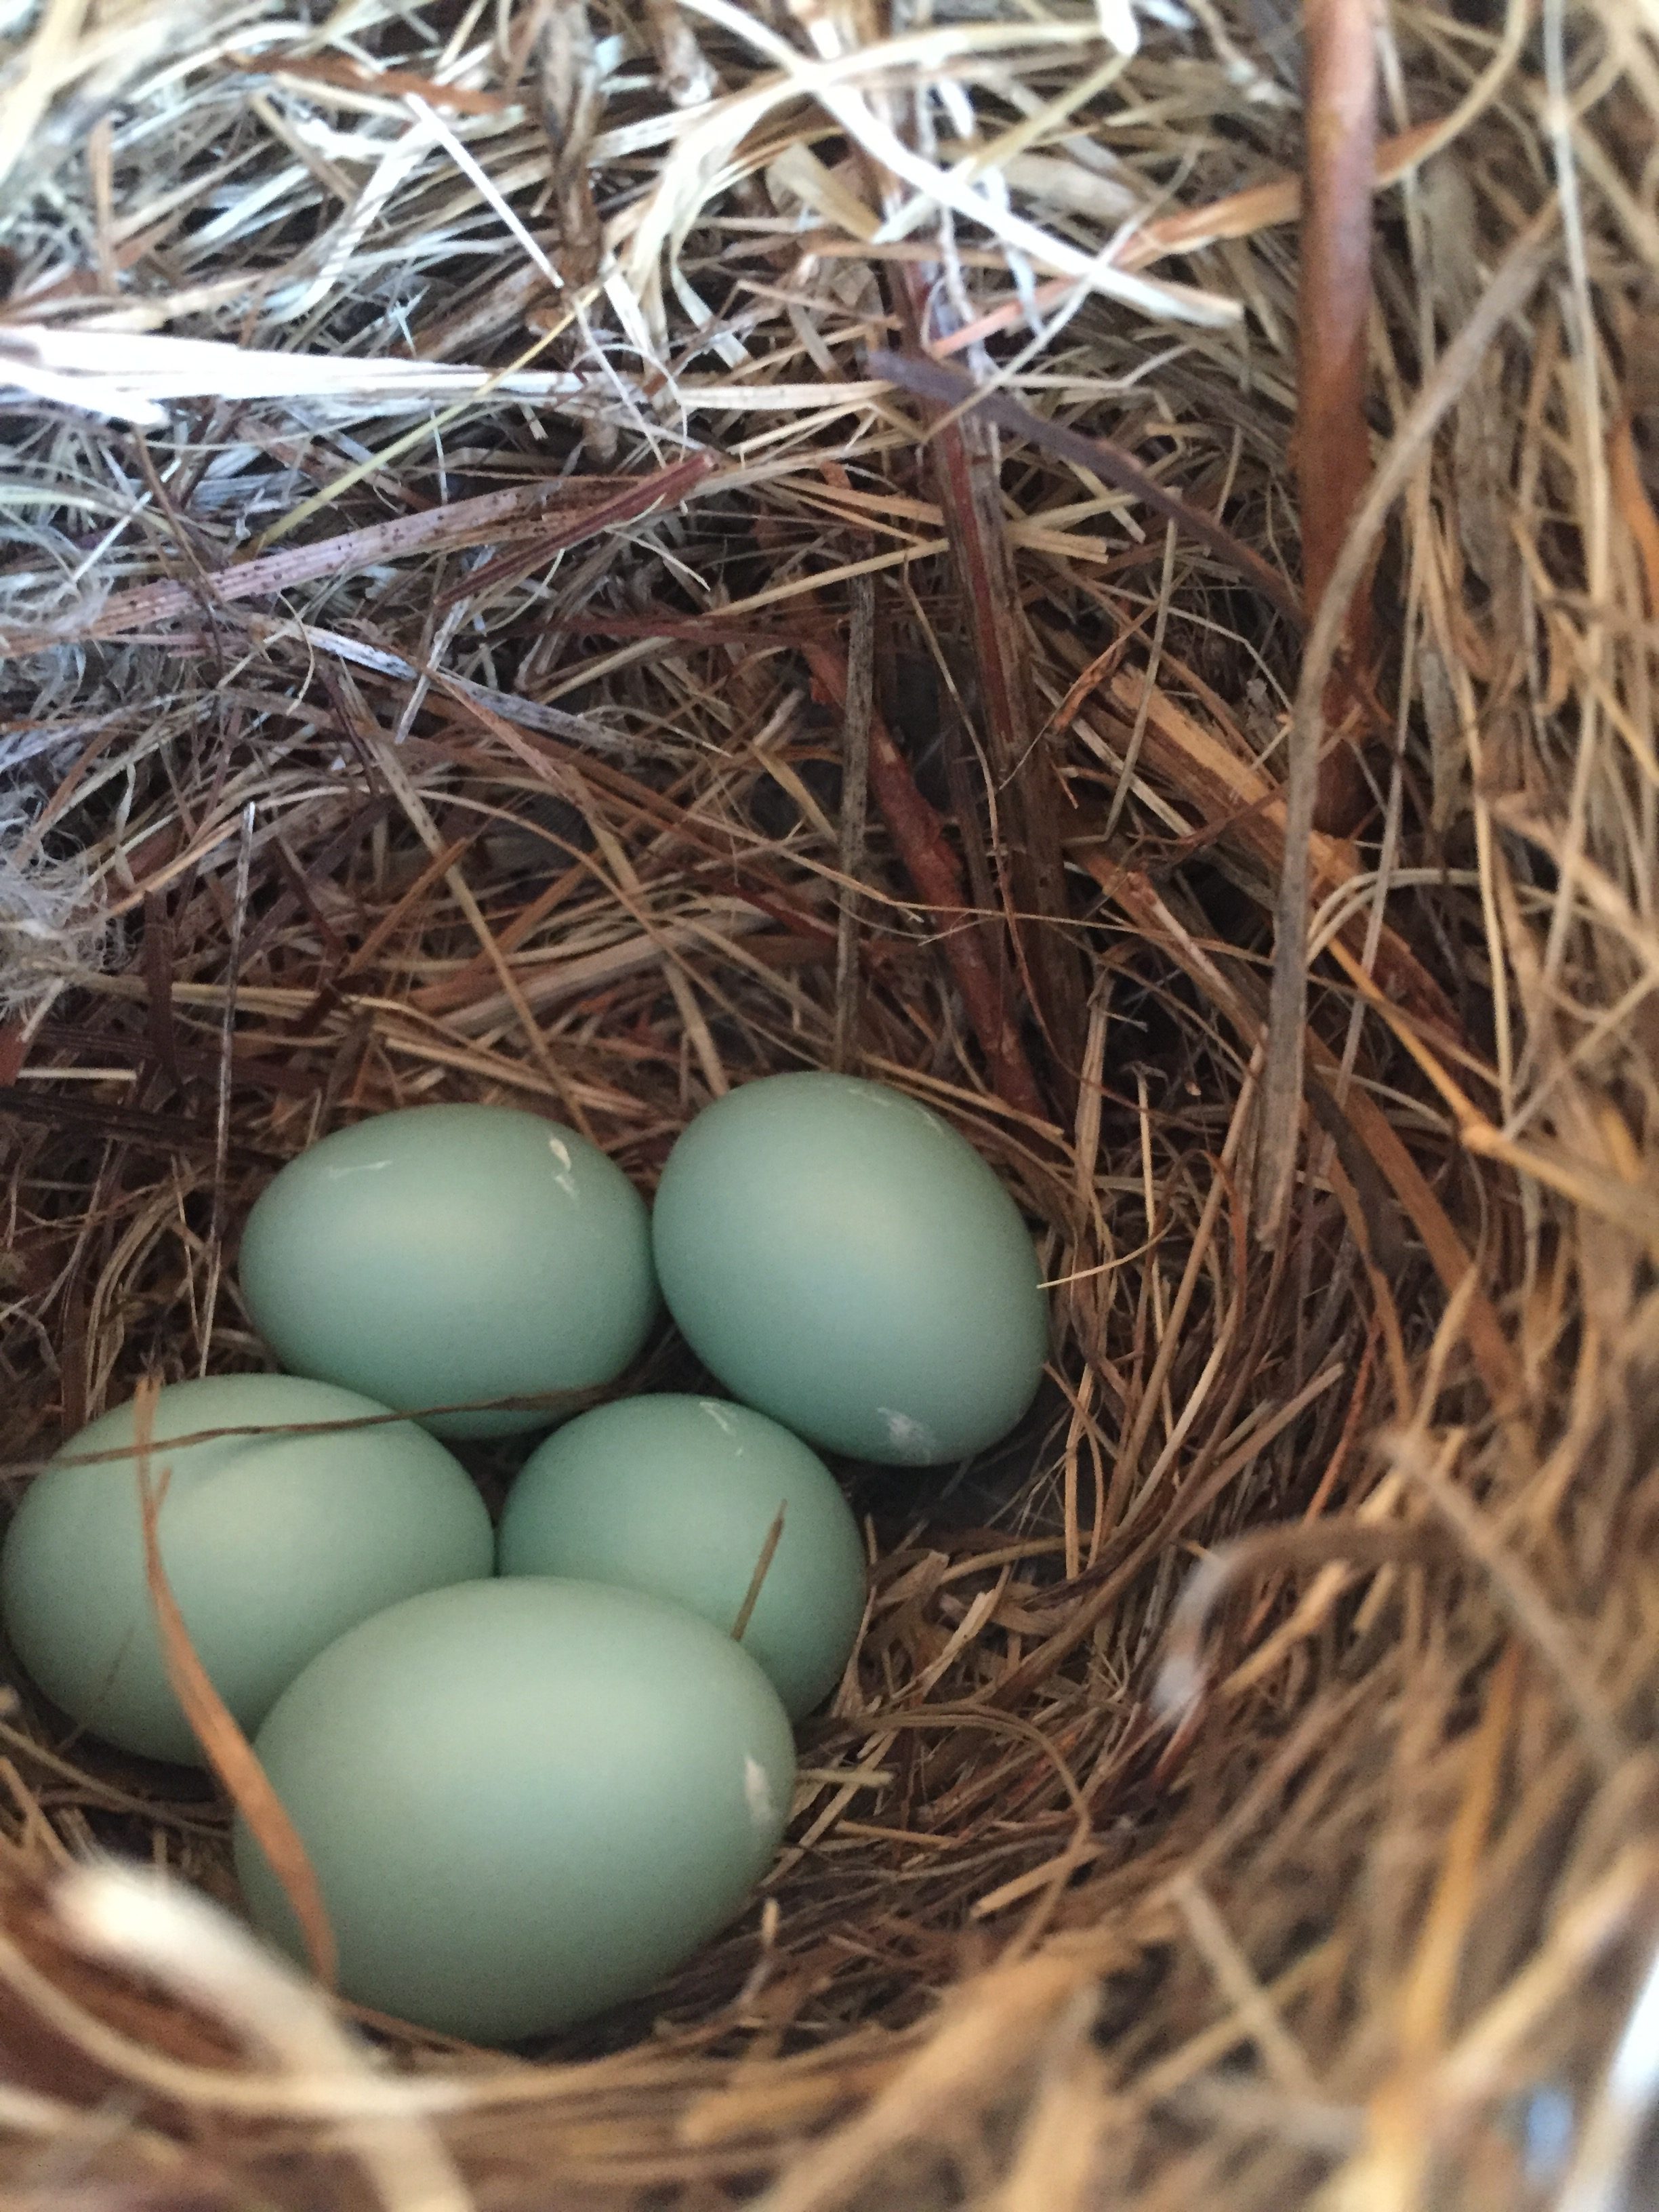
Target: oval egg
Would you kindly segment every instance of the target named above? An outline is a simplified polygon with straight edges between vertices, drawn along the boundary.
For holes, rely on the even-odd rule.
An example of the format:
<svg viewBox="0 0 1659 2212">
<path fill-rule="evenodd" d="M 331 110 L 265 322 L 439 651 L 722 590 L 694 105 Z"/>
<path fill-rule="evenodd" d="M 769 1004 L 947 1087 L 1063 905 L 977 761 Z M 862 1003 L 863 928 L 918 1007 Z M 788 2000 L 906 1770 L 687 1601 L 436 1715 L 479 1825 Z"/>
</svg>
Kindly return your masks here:
<svg viewBox="0 0 1659 2212">
<path fill-rule="evenodd" d="M 807 1713 L 836 1687 L 857 1636 L 866 1597 L 865 1560 L 856 1521 L 828 1468 L 803 1442 L 766 1416 L 726 1401 L 664 1394 L 625 1399 L 578 1416 L 536 1448 L 508 1497 L 498 1536 L 498 1562 L 503 1575 L 550 1575 L 647 1590 L 684 1605 L 728 1633 L 737 1626 L 764 1558 L 765 1565 L 740 1641 L 769 1675 L 792 1717 Z"/>
<path fill-rule="evenodd" d="M 283 1167 L 254 1204 L 242 1235 L 238 1278 L 251 1320 L 283 1367 L 335 1382 L 416 1413 L 436 1435 L 498 1436 L 548 1426 L 557 1409 L 477 1409 L 428 1415 L 420 1409 L 581 1389 L 611 1382 L 639 1352 L 658 1307 L 645 1204 L 613 1161 L 575 1132 L 518 1109 L 462 1103 L 420 1107 L 380 1115 L 332 1133 Z"/>
<path fill-rule="evenodd" d="M 270 1712 L 254 1747 L 307 1852 L 338 1948 L 341 1989 L 361 2004 L 484 2044 L 508 2042 L 562 2027 L 647 1990 L 732 1918 L 772 1860 L 788 1812 L 795 1765 L 788 1720 L 762 1671 L 730 1638 L 683 1608 L 634 1591 L 528 1577 L 462 1586 L 407 1601 L 352 1631 L 311 1663 Z M 296 1954 L 299 1941 L 285 1898 L 246 1826 L 238 1824 L 236 1865 L 254 1920 Z"/>
<path fill-rule="evenodd" d="M 450 1452 L 421 1428 L 403 1421 L 305 1435 L 268 1432 L 289 1425 L 359 1421 L 387 1410 L 354 1393 L 296 1376 L 240 1375 L 186 1382 L 161 1390 L 155 1404 L 149 1474 L 162 1566 L 197 1654 L 234 1717 L 250 1734 L 304 1665 L 349 1627 L 396 1601 L 442 1584 L 489 1572 L 493 1538 L 483 1499 Z M 0 1552 L 0 1610 L 15 1651 L 40 1688 L 78 1724 L 131 1752 L 195 1764 L 203 1755 L 168 1680 L 146 1577 L 133 1406 L 129 1402 L 79 1431 L 27 1491 Z M 104 1452 L 126 1455 L 82 1465 L 70 1462 Z M 202 1432 L 249 1430 L 179 1443 Z"/>
<path fill-rule="evenodd" d="M 653 1231 L 658 1274 L 672 1314 L 698 1357 L 733 1394 L 820 1446 L 879 1463 L 926 1465 L 962 1458 L 994 1443 L 1018 1422 L 1035 1396 L 1045 1357 L 1048 1316 L 1032 1240 L 1010 1197 L 977 1153 L 939 1117 L 887 1085 L 832 1074 L 799 1073 L 759 1079 L 726 1095 L 692 1121 L 671 1152 L 654 1207 Z"/>
</svg>

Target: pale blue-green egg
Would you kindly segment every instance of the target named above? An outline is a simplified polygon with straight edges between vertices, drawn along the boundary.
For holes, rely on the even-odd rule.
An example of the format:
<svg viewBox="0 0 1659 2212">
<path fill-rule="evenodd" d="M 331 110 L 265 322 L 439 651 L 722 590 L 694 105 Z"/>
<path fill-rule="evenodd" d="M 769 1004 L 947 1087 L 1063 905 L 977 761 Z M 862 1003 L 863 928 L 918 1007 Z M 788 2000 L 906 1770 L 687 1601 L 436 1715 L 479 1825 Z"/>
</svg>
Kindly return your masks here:
<svg viewBox="0 0 1659 2212">
<path fill-rule="evenodd" d="M 351 1631 L 311 1663 L 266 1719 L 254 1747 L 308 1855 L 338 1948 L 340 1984 L 346 1996 L 376 2010 L 483 2043 L 507 2043 L 567 2026 L 647 1990 L 733 1918 L 774 1856 L 787 1816 L 795 1767 L 788 1720 L 764 1674 L 731 1638 L 684 1608 L 633 1590 L 528 1577 L 463 1586 L 409 1600 Z M 282 1891 L 245 1825 L 238 1825 L 236 1868 L 255 1922 L 296 1954 L 298 1934 Z"/>
<path fill-rule="evenodd" d="M 465 1104 L 419 1107 L 381 1115 L 331 1133 L 282 1169 L 253 1206 L 242 1236 L 238 1277 L 251 1319 L 284 1368 L 359 1390 L 402 1410 L 583 1389 L 612 1381 L 639 1352 L 658 1307 L 647 1212 L 641 1197 L 612 1160 L 574 1131 L 515 1109 Z M 421 1418 L 435 1433 L 456 1437 L 495 1436 L 544 1427 L 556 1416 L 551 1410 L 475 1411 Z"/>
<path fill-rule="evenodd" d="M 1046 1352 L 1047 1314 L 1033 1242 L 1008 1194 L 975 1150 L 936 1115 L 886 1085 L 829 1074 L 799 1073 L 753 1081 L 706 1109 L 676 1142 L 653 1209 L 653 1242 L 659 1282 L 673 1316 L 697 1355 L 733 1394 L 821 1446 L 878 1462 L 921 1465 L 956 1460 L 991 1444 L 1015 1425 L 1033 1401 Z"/>
<path fill-rule="evenodd" d="M 740 1638 L 795 1718 L 811 1710 L 836 1686 L 856 1638 L 866 1597 L 865 1558 L 855 1520 L 831 1473 L 805 1443 L 769 1418 L 728 1401 L 665 1394 L 628 1398 L 580 1416 L 539 1444 L 519 1475 L 503 1514 L 498 1540 L 499 1571 L 507 1575 L 550 1575 L 635 1588 L 678 1601 L 726 1631 L 735 1628 L 780 1516 L 782 1523 Z"/>
<path fill-rule="evenodd" d="M 234 1719 L 250 1734 L 304 1665 L 345 1630 L 404 1597 L 489 1572 L 493 1543 L 489 1517 L 477 1490 L 448 1450 L 420 1427 L 401 1420 L 307 1434 L 280 1433 L 289 1425 L 372 1420 L 386 1408 L 335 1386 L 288 1376 L 240 1375 L 179 1382 L 158 1394 L 149 1472 L 162 1566 L 197 1655 Z M 133 1406 L 129 1402 L 79 1431 L 27 1491 L 0 1552 L 0 1611 L 17 1656 L 45 1692 L 79 1725 L 131 1752 L 194 1764 L 202 1755 L 168 1679 L 146 1575 Z"/>
</svg>

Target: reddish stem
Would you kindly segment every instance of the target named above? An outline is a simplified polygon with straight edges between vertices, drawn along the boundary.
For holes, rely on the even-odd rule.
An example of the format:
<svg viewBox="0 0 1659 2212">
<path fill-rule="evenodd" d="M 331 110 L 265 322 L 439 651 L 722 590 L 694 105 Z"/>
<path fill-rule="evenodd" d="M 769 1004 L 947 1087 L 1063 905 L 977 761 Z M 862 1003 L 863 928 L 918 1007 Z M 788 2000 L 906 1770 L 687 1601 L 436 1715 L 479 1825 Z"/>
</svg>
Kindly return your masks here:
<svg viewBox="0 0 1659 2212">
<path fill-rule="evenodd" d="M 986 957 L 975 918 L 965 900 L 963 872 L 946 837 L 943 818 L 919 790 L 909 767 L 878 711 L 872 718 L 869 755 L 869 787 L 922 903 L 942 923 L 942 945 L 985 1059 L 992 1085 L 1008 1106 L 1041 1122 L 1049 1118 L 1013 1020 Z M 800 647 L 822 691 L 836 707 L 845 705 L 848 667 L 838 647 L 805 640 Z"/>
</svg>

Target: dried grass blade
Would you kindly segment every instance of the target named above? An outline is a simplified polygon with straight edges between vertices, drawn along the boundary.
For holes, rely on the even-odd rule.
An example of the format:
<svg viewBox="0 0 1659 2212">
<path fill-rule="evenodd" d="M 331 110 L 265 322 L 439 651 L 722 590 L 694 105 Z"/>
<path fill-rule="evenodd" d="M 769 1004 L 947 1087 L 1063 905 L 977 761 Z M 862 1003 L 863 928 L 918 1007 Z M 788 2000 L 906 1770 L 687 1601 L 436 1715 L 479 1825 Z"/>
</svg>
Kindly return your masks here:
<svg viewBox="0 0 1659 2212">
<path fill-rule="evenodd" d="M 1365 1178 L 1355 1170 L 1369 1159 L 1415 1229 L 1448 1297 L 1464 1299 L 1464 1329 L 1483 1382 L 1496 1402 L 1506 1400 L 1517 1379 L 1515 1357 L 1492 1302 L 1477 1284 L 1474 1261 L 1438 1199 L 1390 1122 L 1362 1085 L 1347 1085 L 1339 1109 L 1330 1090 L 1341 1073 L 1337 1056 L 1315 1035 L 1310 1042 L 1310 1097 L 1322 1096 L 1326 1111 L 1363 1149 L 1354 1160 L 1339 1136 L 1339 1150 L 1350 1170 L 1375 1253 L 1387 1254 L 1390 1241 L 1372 1218 L 1376 1206 L 1365 1204 Z M 1146 936 L 1179 963 L 1235 1027 L 1248 1048 L 1259 1043 L 1262 1029 L 1255 1010 L 1191 940 L 1176 930 L 1148 880 L 1134 872 L 1114 867 L 1100 852 L 1086 852 L 1079 857 L 1104 890 Z"/>
<path fill-rule="evenodd" d="M 864 865 L 872 731 L 874 709 L 874 579 L 861 575 L 849 587 L 851 610 L 848 654 L 848 684 L 843 711 L 843 755 L 838 829 L 840 885 L 836 956 L 836 1015 L 832 1064 L 843 1073 L 853 1066 L 857 1033 L 860 982 L 858 953 L 859 899 L 856 887 Z"/>
<path fill-rule="evenodd" d="M 1486 1692 L 1486 1710 L 1471 1745 L 1462 1798 L 1443 1856 L 1435 1889 L 1403 1993 L 1399 2035 L 1407 2066 L 1430 2067 L 1442 2052 L 1453 2009 L 1464 1943 L 1478 1903 L 1480 1856 L 1492 1821 L 1514 1721 L 1522 1653 L 1519 1642 L 1510 1644 L 1497 1664 Z"/>
<path fill-rule="evenodd" d="M 332 403 L 386 401 L 412 411 L 423 411 L 439 398 L 463 407 L 487 391 L 503 390 L 556 404 L 580 397 L 585 380 L 571 373 L 527 372 L 522 362 L 498 371 L 417 359 L 301 353 L 242 347 L 130 326 L 134 310 L 117 307 L 64 328 L 49 324 L 0 323 L 0 386 L 10 386 L 84 412 L 161 431 L 170 427 L 167 403 L 204 398 L 246 402 L 263 398 L 313 398 Z M 405 438 L 423 442 L 430 430 L 424 422 Z M 373 470 L 393 457 L 386 453 L 360 465 Z"/>
<path fill-rule="evenodd" d="M 1267 1525 L 1215 1547 L 1188 1572 L 1170 1620 L 1152 1695 L 1152 1705 L 1163 1726 L 1182 1727 L 1204 1697 L 1211 1670 L 1205 1650 L 1207 1632 L 1223 1603 L 1258 1577 L 1339 1561 L 1361 1571 L 1403 1560 L 1426 1560 L 1446 1548 L 1434 1531 L 1392 1524 L 1368 1528 L 1351 1520 Z"/>
<path fill-rule="evenodd" d="M 1279 886 L 1259 1174 L 1259 1229 L 1265 1243 L 1276 1242 L 1289 1211 L 1294 1183 L 1305 1043 L 1308 902 L 1323 699 L 1338 648 L 1349 596 L 1365 571 L 1387 516 L 1438 425 L 1458 399 L 1503 322 L 1525 303 L 1553 258 L 1559 208 L 1553 197 L 1517 235 L 1474 310 L 1444 353 L 1404 420 L 1352 523 L 1308 641 L 1292 720 L 1285 793 L 1285 862 Z"/>
<path fill-rule="evenodd" d="M 433 603 L 439 615 L 485 592 L 532 572 L 556 553 L 649 514 L 671 512 L 715 466 L 713 455 L 696 453 L 648 475 L 585 508 L 576 516 L 537 531 L 530 544 L 501 555 L 471 572 Z"/>
<path fill-rule="evenodd" d="M 1650 619 L 1659 619 L 1659 520 L 1644 483 L 1635 446 L 1628 410 L 1610 426 L 1607 436 L 1608 473 L 1613 493 L 1641 563 L 1646 608 Z"/>
<path fill-rule="evenodd" d="M 1091 1978 L 1089 1960 L 1042 1955 L 994 1972 L 955 1992 L 935 2031 L 865 2108 L 826 2139 L 807 2147 L 756 2206 L 756 2212 L 827 2212 L 868 2192 L 868 2185 L 881 2162 L 908 2141 L 927 2141 L 939 2126 L 993 2081 L 1002 2081 L 1051 2032 L 1056 2016 L 1069 2009 Z"/>
<path fill-rule="evenodd" d="M 982 412 L 954 408 L 934 415 L 927 441 L 933 487 L 941 510 L 963 597 L 976 677 L 990 775 L 1003 817 L 999 863 L 1006 923 L 1036 1020 L 1047 1043 L 1063 1112 L 1073 1110 L 1084 1022 L 1083 982 L 1074 951 L 1063 926 L 1067 908 L 1060 817 L 1065 803 L 1041 737 L 1030 676 L 1031 653 L 1024 623 L 1002 498 L 1000 455 L 994 426 Z M 928 305 L 913 270 L 902 272 L 902 295 L 913 334 L 924 329 Z"/>
<path fill-rule="evenodd" d="M 1103 438 L 1085 434 L 1038 416 L 1008 392 L 983 387 L 964 372 L 938 361 L 873 348 L 867 359 L 871 374 L 914 394 L 951 408 L 971 407 L 1014 435 L 1089 471 L 1104 481 L 1140 500 L 1260 591 L 1279 611 L 1299 626 L 1303 619 L 1300 597 L 1278 571 L 1208 514 L 1164 485 L 1127 453 Z"/>
<path fill-rule="evenodd" d="M 1117 267 L 1139 271 L 1171 254 L 1194 253 L 1217 243 L 1246 239 L 1299 218 L 1303 198 L 1303 178 L 1287 173 L 1267 179 L 1200 206 L 1153 218 L 1138 228 L 1115 256 Z M 1454 109 L 1443 116 L 1392 135 L 1376 145 L 1372 190 L 1381 191 L 1406 178 L 1452 144 L 1498 97 L 1522 52 L 1533 12 L 1528 0 L 1508 0 L 1503 39 L 1491 64 Z M 1018 297 L 988 311 L 938 343 L 941 355 L 956 352 L 1028 322 L 1030 314 L 1064 307 L 1075 293 L 1073 280 L 1055 277 L 1036 287 L 1029 301 Z"/>
<path fill-rule="evenodd" d="M 1370 438 L 1364 402 L 1371 294 L 1370 252 L 1376 123 L 1376 32 L 1370 0 L 1307 0 L 1305 13 L 1308 94 L 1297 332 L 1297 463 L 1301 507 L 1304 600 L 1310 609 L 1320 605 L 1370 471 Z M 1352 828 L 1364 805 L 1364 783 L 1357 752 L 1358 732 L 1348 727 L 1322 761 L 1315 818 L 1320 828 L 1342 835 Z M 1344 659 L 1364 676 L 1369 658 L 1369 575 L 1349 598 L 1344 625 Z M 1334 726 L 1352 724 L 1356 702 L 1340 679 L 1327 689 L 1326 712 Z"/>
<path fill-rule="evenodd" d="M 1084 1641 L 1134 1581 L 1201 1511 L 1225 1490 L 1288 1427 L 1342 1377 L 1345 1370 L 1335 1364 L 1324 1370 L 1285 1403 L 1268 1410 L 1231 1454 L 1184 1484 L 1155 1525 L 1123 1558 L 1103 1572 L 1094 1588 L 1079 1595 L 1069 1620 L 1000 1679 L 988 1698 L 997 1705 L 1015 1705 L 1049 1676 Z"/>
<path fill-rule="evenodd" d="M 784 1532 L 787 1505 L 781 1504 L 764 1539 L 746 1591 L 730 1632 L 732 1640 L 740 1643 L 749 1626 Z"/>
<path fill-rule="evenodd" d="M 1465 1296 L 1464 1327 L 1469 1346 L 1485 1387 L 1496 1404 L 1507 1401 L 1517 1380 L 1517 1363 L 1494 1305 L 1479 1285 L 1476 1265 L 1435 1193 L 1389 1119 L 1361 1085 L 1349 1085 L 1344 1092 L 1342 1112 L 1417 1231 L 1448 1297 Z M 1311 1038 L 1311 1056 L 1316 1071 L 1328 1083 L 1335 1083 L 1340 1073 L 1339 1060 L 1318 1038 Z"/>
<path fill-rule="evenodd" d="M 572 480 L 551 479 L 405 515 L 222 568 L 210 580 L 215 603 L 273 596 L 319 579 L 340 577 L 383 562 L 442 550 L 453 551 L 543 530 L 541 515 L 550 502 L 569 502 Z M 191 586 L 169 581 L 137 587 L 112 596 L 90 621 L 64 629 L 0 635 L 0 656 L 23 653 L 82 641 L 112 638 L 197 611 L 203 596 Z M 591 502 L 582 494 L 577 513 L 559 527 L 538 537 L 538 553 L 579 544 L 614 521 L 613 505 L 636 514 L 665 494 L 659 478 L 672 478 L 672 496 L 681 497 L 713 466 L 707 456 L 695 456 L 640 480 L 638 489 L 616 493 L 612 479 L 604 479 Z"/>
<path fill-rule="evenodd" d="M 1547 1669 L 1576 1720 L 1584 1751 L 1605 1783 L 1615 1778 L 1632 1754 L 1633 1745 L 1573 1626 L 1563 1620 L 1502 1528 L 1452 1478 L 1451 1467 L 1464 1439 L 1454 1430 L 1432 1455 L 1422 1434 L 1413 1430 L 1393 1438 L 1390 1454 L 1396 1466 L 1422 1490 L 1472 1559 L 1483 1570 L 1500 1605 Z"/>
<path fill-rule="evenodd" d="M 35 26 L 33 37 L 0 105 L 0 182 L 22 157 L 64 79 L 70 75 L 77 40 L 88 12 L 88 0 L 48 0 Z"/>
<path fill-rule="evenodd" d="M 167 1577 L 159 1543 L 158 1516 L 166 1474 L 160 1492 L 152 1485 L 150 1469 L 158 1383 L 148 1379 L 140 1385 L 134 1401 L 137 1481 L 142 1522 L 146 1578 L 170 1684 L 214 1772 L 247 1822 L 292 1907 L 313 1973 L 325 1989 L 334 1986 L 337 1953 L 319 1884 L 303 1844 L 241 1729 L 227 1708 L 198 1656 Z"/>
<path fill-rule="evenodd" d="M 1048 1126 L 1048 1115 L 1010 1009 L 988 962 L 974 916 L 966 903 L 961 869 L 946 841 L 944 821 L 917 787 L 912 772 L 879 714 L 872 711 L 868 769 L 871 789 L 923 903 L 941 924 L 941 942 L 986 1060 L 991 1085 L 1006 1103 L 1042 1127 Z M 831 703 L 845 708 L 848 678 L 848 664 L 838 648 L 813 641 L 801 648 L 815 678 Z"/>
<path fill-rule="evenodd" d="M 1143 727 L 1144 757 L 1195 808 L 1205 823 L 1205 838 L 1220 838 L 1278 878 L 1285 861 L 1284 795 L 1262 770 L 1230 750 L 1209 728 L 1160 689 L 1149 690 L 1141 673 L 1126 669 L 1112 678 L 1109 696 L 1130 724 Z M 1429 1028 L 1455 1045 L 1460 1035 L 1458 1020 L 1443 991 L 1399 931 L 1384 922 L 1377 939 L 1375 970 L 1390 992 Z M 1314 830 L 1310 838 L 1311 864 L 1321 897 L 1352 879 L 1360 866 L 1353 845 Z M 1105 854 L 1093 846 L 1079 846 L 1073 854 L 1093 872 L 1096 856 L 1107 865 Z M 1363 916 L 1345 928 L 1345 939 L 1363 936 Z"/>
<path fill-rule="evenodd" d="M 1124 265 L 1139 268 L 1170 252 L 1192 252 L 1221 240 L 1248 237 L 1271 225 L 1296 220 L 1302 209 L 1303 178 L 1286 174 L 1200 207 L 1153 220 L 1139 232 L 1121 257 Z M 1455 107 L 1446 114 L 1389 137 L 1376 145 L 1372 167 L 1373 190 L 1389 187 L 1449 147 L 1498 97 L 1522 53 L 1534 16 L 1531 0 L 1506 0 L 1503 36 L 1490 64 Z"/>
<path fill-rule="evenodd" d="M 185 2002 L 228 2022 L 241 2042 L 274 2060 L 285 2078 L 298 2084 L 330 2080 L 370 2092 L 380 2086 L 377 2057 L 335 2017 L 328 1999 L 221 1909 L 179 1883 L 118 1864 L 78 1868 L 58 1885 L 54 1899 L 58 1920 L 76 1947 L 174 1991 Z M 428 2118 L 414 2110 L 399 2114 L 353 2116 L 341 2124 L 341 2139 L 356 2153 L 374 2195 L 388 2212 L 473 2212 L 474 2201 Z"/>
<path fill-rule="evenodd" d="M 374 67 L 343 58 L 276 54 L 258 55 L 232 51 L 225 58 L 232 66 L 247 72 L 289 79 L 299 84 L 312 84 L 388 97 L 393 100 L 414 94 L 433 106 L 471 114 L 497 115 L 509 112 L 515 104 L 501 94 L 442 82 L 422 73 L 394 68 Z"/>
</svg>

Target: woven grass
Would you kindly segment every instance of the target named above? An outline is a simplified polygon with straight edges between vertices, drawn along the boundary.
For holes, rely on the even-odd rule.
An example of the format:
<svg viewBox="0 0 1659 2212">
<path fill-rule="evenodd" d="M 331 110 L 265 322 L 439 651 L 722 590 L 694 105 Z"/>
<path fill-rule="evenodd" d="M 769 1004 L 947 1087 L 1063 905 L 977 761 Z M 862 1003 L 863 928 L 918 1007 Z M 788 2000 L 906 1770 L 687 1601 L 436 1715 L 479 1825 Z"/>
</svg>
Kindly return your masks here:
<svg viewBox="0 0 1659 2212">
<path fill-rule="evenodd" d="M 808 1724 L 790 1839 L 754 1909 L 651 1999 L 543 2052 L 472 2053 L 298 1996 L 222 1918 L 95 1870 L 113 1849 L 234 1905 L 220 1796 L 60 1735 L 21 1687 L 0 1718 L 0 2189 L 19 2208 L 305 2207 L 1083 2212 L 1083 2207 L 1620 2209 L 1651 2201 L 1659 1864 L 1654 1786 L 1659 806 L 1652 711 L 1658 631 L 1659 21 L 1644 7 L 1393 8 L 1380 27 L 1382 118 L 1364 400 L 1372 489 L 1321 622 L 1304 628 L 1298 535 L 1316 429 L 1297 422 L 1302 25 L 1279 1 L 1158 0 L 1133 27 L 1117 6 L 607 5 L 52 0 L 0 9 L 0 1126 L 7 1199 L 0 1439 L 15 1491 L 61 1437 L 138 1382 L 263 1364 L 234 1285 L 237 1224 L 273 1165 L 354 1115 L 440 1097 L 526 1103 L 591 1132 L 645 1188 L 701 1104 L 769 1070 L 841 1065 L 900 1085 L 948 1115 L 995 1164 L 1039 1228 L 1055 1317 L 1049 1384 L 1029 1426 L 986 1462 L 934 1477 L 848 1470 L 877 1565 L 863 1646 L 830 1714 Z M 1368 741 L 1352 836 L 1303 831 L 1346 648 Z M 1357 672 L 1344 606 L 1368 587 L 1375 648 Z"/>
</svg>

